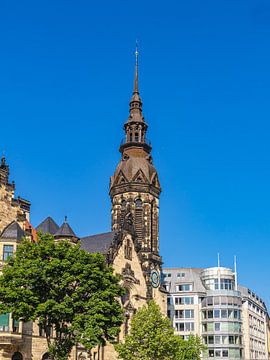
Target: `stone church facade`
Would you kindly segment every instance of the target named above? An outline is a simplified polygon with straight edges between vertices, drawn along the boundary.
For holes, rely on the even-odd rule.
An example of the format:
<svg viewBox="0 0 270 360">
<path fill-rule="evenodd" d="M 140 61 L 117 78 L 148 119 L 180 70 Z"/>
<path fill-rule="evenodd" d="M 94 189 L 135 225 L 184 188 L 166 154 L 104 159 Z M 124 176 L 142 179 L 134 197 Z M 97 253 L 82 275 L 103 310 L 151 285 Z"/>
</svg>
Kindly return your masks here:
<svg viewBox="0 0 270 360">
<path fill-rule="evenodd" d="M 120 147 L 121 159 L 110 181 L 110 194 L 112 205 L 112 217 L 111 232 L 88 236 L 80 238 L 82 248 L 90 252 L 99 252 L 103 254 L 108 264 L 112 265 L 116 274 L 122 275 L 122 282 L 127 294 L 121 299 L 125 318 L 120 335 L 120 341 L 129 330 L 129 323 L 134 313 L 151 299 L 155 300 L 166 315 L 167 300 L 165 291 L 160 287 L 160 277 L 162 261 L 159 252 L 159 198 L 161 191 L 158 175 L 151 156 L 151 145 L 146 139 L 147 125 L 142 113 L 142 101 L 139 94 L 138 85 L 138 55 L 136 51 L 136 64 L 133 94 L 129 106 L 129 115 L 127 121 L 124 125 L 125 138 Z M 8 257 L 14 253 L 22 238 L 26 237 L 31 241 L 37 241 L 37 231 L 52 234 L 55 239 L 67 239 L 71 241 L 79 240 L 65 218 L 64 223 L 59 227 L 50 216 L 35 228 L 30 225 L 30 203 L 26 200 L 14 197 L 15 183 L 9 183 L 9 168 L 3 156 L 0 168 L 0 258 L 2 267 Z M 0 360 L 8 359 L 17 360 L 48 360 L 46 339 L 36 323 L 15 322 L 10 314 L 0 315 Z M 91 360 L 113 360 L 118 358 L 112 345 L 108 344 L 103 348 L 92 349 Z M 71 353 L 70 359 L 90 359 L 89 355 L 79 344 Z"/>
</svg>

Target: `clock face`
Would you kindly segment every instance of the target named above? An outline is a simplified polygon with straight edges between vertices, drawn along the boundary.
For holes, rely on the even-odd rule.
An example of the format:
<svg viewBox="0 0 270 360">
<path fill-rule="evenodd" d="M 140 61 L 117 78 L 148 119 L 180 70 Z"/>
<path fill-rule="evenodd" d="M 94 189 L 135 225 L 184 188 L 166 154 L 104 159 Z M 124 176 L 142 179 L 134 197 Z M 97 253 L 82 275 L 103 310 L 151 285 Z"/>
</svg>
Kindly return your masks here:
<svg viewBox="0 0 270 360">
<path fill-rule="evenodd" d="M 150 281 L 153 288 L 158 288 L 160 285 L 160 276 L 157 270 L 152 270 L 150 276 Z"/>
</svg>

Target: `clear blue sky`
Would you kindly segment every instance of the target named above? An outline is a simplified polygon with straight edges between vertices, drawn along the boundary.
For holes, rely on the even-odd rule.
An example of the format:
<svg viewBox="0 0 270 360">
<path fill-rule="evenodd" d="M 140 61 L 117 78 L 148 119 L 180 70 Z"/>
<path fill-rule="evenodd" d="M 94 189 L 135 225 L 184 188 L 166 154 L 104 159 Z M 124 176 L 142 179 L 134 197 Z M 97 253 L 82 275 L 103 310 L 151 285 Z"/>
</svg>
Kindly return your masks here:
<svg viewBox="0 0 270 360">
<path fill-rule="evenodd" d="M 4 150 L 11 168 L 11 176 L 17 183 L 17 194 L 30 199 L 32 203 L 32 223 L 36 225 L 50 214 L 60 225 L 65 215 L 79 236 L 110 230 L 110 200 L 108 194 L 109 177 L 113 172 L 120 157 L 118 147 L 123 134 L 122 126 L 127 118 L 134 71 L 134 45 L 137 37 L 140 45 L 140 88 L 144 106 L 144 114 L 149 126 L 148 137 L 152 140 L 154 161 L 159 173 L 163 190 L 160 205 L 160 244 L 165 266 L 205 267 L 217 265 L 217 252 L 221 253 L 222 266 L 233 266 L 233 256 L 237 254 L 240 282 L 254 290 L 269 303 L 270 205 L 270 144 L 269 140 L 270 128 L 270 2 L 265 0 L 253 0 L 125 1 L 50 0 L 36 1 L 3 0 L 0 5 L 0 148 Z"/>
</svg>

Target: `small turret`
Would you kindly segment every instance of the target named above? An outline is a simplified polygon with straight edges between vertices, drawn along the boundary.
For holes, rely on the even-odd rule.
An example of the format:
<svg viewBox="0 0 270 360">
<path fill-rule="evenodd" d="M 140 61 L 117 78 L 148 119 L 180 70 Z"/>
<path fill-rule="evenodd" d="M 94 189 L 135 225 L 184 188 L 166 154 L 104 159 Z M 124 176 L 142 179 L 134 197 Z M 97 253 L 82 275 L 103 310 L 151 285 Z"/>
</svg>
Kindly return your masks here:
<svg viewBox="0 0 270 360">
<path fill-rule="evenodd" d="M 55 240 L 61 240 L 66 239 L 76 243 L 79 239 L 74 232 L 70 226 L 67 221 L 67 217 L 66 215 L 63 223 L 54 235 Z"/>
</svg>

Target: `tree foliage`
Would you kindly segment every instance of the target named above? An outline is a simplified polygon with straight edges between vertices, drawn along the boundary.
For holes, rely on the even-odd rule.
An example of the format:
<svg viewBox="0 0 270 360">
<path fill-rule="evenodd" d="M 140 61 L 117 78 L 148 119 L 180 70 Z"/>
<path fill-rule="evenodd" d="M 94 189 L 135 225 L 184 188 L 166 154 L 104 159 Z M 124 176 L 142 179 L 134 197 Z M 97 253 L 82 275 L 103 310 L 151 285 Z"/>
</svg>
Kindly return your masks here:
<svg viewBox="0 0 270 360">
<path fill-rule="evenodd" d="M 104 257 L 100 254 L 91 254 L 81 249 L 79 244 L 75 245 L 65 240 L 55 242 L 52 236 L 39 234 L 38 244 L 25 240 L 19 245 L 15 255 L 8 260 L 0 277 L 0 313 L 11 312 L 14 318 L 23 321 L 37 321 L 45 333 L 51 358 L 57 360 L 66 360 L 73 346 L 78 342 L 82 344 L 88 349 L 112 340 L 118 335 L 122 319 L 122 311 L 121 306 L 117 298 L 122 295 L 123 291 L 119 284 L 119 278 L 113 275 L 113 270 L 106 265 Z"/>
<path fill-rule="evenodd" d="M 168 318 L 162 316 L 159 306 L 152 300 L 148 305 L 141 308 L 132 318 L 130 332 L 126 337 L 123 343 L 117 344 L 115 347 L 120 359 L 127 360 L 195 360 L 200 359 L 200 353 L 204 348 L 199 337 L 191 336 L 189 340 L 185 341 L 180 337 L 174 334 L 174 330 Z"/>
</svg>

